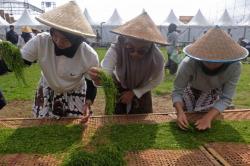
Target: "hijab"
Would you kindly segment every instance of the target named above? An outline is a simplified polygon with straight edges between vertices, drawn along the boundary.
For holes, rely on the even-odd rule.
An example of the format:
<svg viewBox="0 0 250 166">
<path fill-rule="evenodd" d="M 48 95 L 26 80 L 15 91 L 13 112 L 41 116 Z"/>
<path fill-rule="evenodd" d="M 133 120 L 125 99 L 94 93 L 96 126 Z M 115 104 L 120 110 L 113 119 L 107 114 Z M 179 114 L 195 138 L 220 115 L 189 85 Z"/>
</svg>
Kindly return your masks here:
<svg viewBox="0 0 250 166">
<path fill-rule="evenodd" d="M 169 34 L 177 30 L 177 25 L 173 23 L 171 23 L 168 28 L 168 34 Z"/>
<path fill-rule="evenodd" d="M 231 63 L 225 63 L 221 65 L 221 66 L 216 69 L 212 70 L 206 67 L 202 62 L 198 62 L 198 63 L 200 66 L 202 70 L 205 74 L 209 76 L 213 76 L 218 75 L 218 74 L 223 72 L 224 71 L 228 68 L 230 64 L 233 64 Z"/>
<path fill-rule="evenodd" d="M 56 56 L 60 56 L 63 55 L 69 58 L 73 58 L 77 50 L 81 43 L 85 41 L 85 38 L 69 33 L 65 32 L 52 28 L 50 30 L 51 37 L 55 31 L 57 31 L 67 38 L 70 41 L 71 45 L 70 47 L 64 49 L 60 49 L 54 42 L 55 41 L 53 41 L 55 48 L 55 52 Z"/>
<path fill-rule="evenodd" d="M 21 36 L 24 40 L 25 43 L 27 43 L 32 37 L 31 33 L 23 32 L 22 32 Z"/>
<path fill-rule="evenodd" d="M 122 36 L 119 36 L 117 41 L 116 43 L 111 45 L 116 51 L 117 55 L 117 62 L 116 69 L 117 75 L 123 88 L 129 89 L 133 89 L 138 88 L 145 85 L 149 80 L 155 76 L 158 76 L 158 73 L 162 71 L 163 67 L 164 59 L 159 49 L 152 43 L 151 44 L 149 50 L 139 59 L 133 59 L 129 54 L 129 50 L 125 47 L 127 43 L 127 38 Z"/>
</svg>

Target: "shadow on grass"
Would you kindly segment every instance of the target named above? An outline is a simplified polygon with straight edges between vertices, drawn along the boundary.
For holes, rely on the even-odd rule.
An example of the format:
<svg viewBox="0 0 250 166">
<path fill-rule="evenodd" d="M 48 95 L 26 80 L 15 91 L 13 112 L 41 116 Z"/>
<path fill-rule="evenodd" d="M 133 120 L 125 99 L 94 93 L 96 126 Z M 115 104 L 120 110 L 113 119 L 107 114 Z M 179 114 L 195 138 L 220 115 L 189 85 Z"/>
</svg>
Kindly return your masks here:
<svg viewBox="0 0 250 166">
<path fill-rule="evenodd" d="M 63 152 L 73 145 L 78 143 L 81 141 L 81 137 L 82 127 L 78 125 L 65 126 L 61 125 L 44 125 L 46 126 L 34 127 L 24 128 L 12 129 L 0 128 L 0 154 L 25 153 L 38 153 L 42 154 Z"/>
</svg>

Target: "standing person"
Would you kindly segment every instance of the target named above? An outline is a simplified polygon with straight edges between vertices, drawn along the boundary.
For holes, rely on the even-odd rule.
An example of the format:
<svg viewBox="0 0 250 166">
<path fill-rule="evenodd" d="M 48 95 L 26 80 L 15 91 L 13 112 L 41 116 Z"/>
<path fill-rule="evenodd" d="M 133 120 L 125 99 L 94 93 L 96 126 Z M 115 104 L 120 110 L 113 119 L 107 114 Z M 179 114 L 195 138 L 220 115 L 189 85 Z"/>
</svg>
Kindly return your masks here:
<svg viewBox="0 0 250 166">
<path fill-rule="evenodd" d="M 96 42 L 98 47 L 100 45 L 101 37 L 99 32 L 97 28 L 96 31 Z"/>
<path fill-rule="evenodd" d="M 90 25 L 82 14 L 82 12 L 78 5 L 73 0 L 67 3 L 43 14 L 36 18 L 40 22 L 50 27 L 50 33 L 45 32 L 39 34 L 26 43 L 21 52 L 26 64 L 36 61 L 41 66 L 42 75 L 35 95 L 35 99 L 33 109 L 34 116 L 39 118 L 48 117 L 80 116 L 89 111 L 89 108 L 93 101 L 95 96 L 96 90 L 91 81 L 87 81 L 87 86 L 84 78 L 88 78 L 87 71 L 92 67 L 98 67 L 98 58 L 97 54 L 89 45 L 84 42 L 85 37 L 93 37 L 95 36 Z"/>
<path fill-rule="evenodd" d="M 40 33 L 42 32 L 38 29 L 34 28 L 32 28 L 33 37 L 34 36 L 35 36 Z"/>
<path fill-rule="evenodd" d="M 206 111 L 206 114 L 196 121 L 195 125 L 198 130 L 204 130 L 211 127 L 211 122 L 219 113 L 224 111 L 231 104 L 235 91 L 235 89 L 241 73 L 241 64 L 240 60 L 245 58 L 249 52 L 246 49 L 240 46 L 219 27 L 216 27 L 211 29 L 204 35 L 194 43 L 185 47 L 183 52 L 188 56 L 180 64 L 174 84 L 174 89 L 172 95 L 173 104 L 177 112 L 177 123 L 180 128 L 186 130 L 189 124 L 189 123 L 184 112 L 201 111 Z"/>
<path fill-rule="evenodd" d="M 176 52 L 178 40 L 178 34 L 179 36 L 177 29 L 177 25 L 173 23 L 171 23 L 168 28 L 167 41 L 170 44 L 167 47 L 168 60 L 165 66 L 166 69 L 169 69 L 170 74 L 172 74 L 172 75 L 176 73 L 178 66 L 178 64 L 176 63 L 170 58 L 172 54 Z"/>
<path fill-rule="evenodd" d="M 22 34 L 18 37 L 18 41 L 17 46 L 20 48 L 22 48 L 25 44 L 26 43 L 32 38 L 32 34 L 30 33 L 32 33 L 32 29 L 28 26 L 24 26 L 24 28 L 23 26 L 21 30 Z"/>
<path fill-rule="evenodd" d="M 18 35 L 14 30 L 14 26 L 12 25 L 9 26 L 10 30 L 6 33 L 6 40 L 11 42 L 12 44 L 16 45 L 18 42 Z"/>
<path fill-rule="evenodd" d="M 111 31 L 119 35 L 117 40 L 108 50 L 101 64 L 103 70 L 112 75 L 115 82 L 116 82 L 118 89 L 117 103 L 116 105 L 115 114 L 131 114 L 152 113 L 152 105 L 151 90 L 155 87 L 162 81 L 164 74 L 164 59 L 161 52 L 155 43 L 166 45 L 167 43 L 156 26 L 147 13 L 144 13 L 115 29 Z M 95 68 L 92 68 L 89 73 L 92 78 L 98 83 L 99 79 L 98 76 L 99 70 Z M 137 27 L 146 27 L 143 30 Z"/>
<path fill-rule="evenodd" d="M 232 37 L 231 28 L 228 28 L 227 30 L 227 34 L 231 37 Z"/>
</svg>

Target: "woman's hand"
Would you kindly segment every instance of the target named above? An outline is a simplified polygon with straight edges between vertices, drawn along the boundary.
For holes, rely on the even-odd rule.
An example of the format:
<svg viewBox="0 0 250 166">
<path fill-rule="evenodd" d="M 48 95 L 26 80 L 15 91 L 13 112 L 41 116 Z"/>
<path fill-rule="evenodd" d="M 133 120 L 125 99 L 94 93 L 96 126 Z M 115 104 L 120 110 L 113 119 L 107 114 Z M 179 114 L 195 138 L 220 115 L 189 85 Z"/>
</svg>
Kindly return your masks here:
<svg viewBox="0 0 250 166">
<path fill-rule="evenodd" d="M 189 123 L 186 116 L 184 112 L 183 111 L 178 113 L 177 114 L 177 123 L 179 127 L 183 130 L 187 130 L 187 129 L 189 125 Z"/>
<path fill-rule="evenodd" d="M 205 116 L 200 119 L 196 121 L 195 125 L 198 130 L 205 130 L 211 128 L 211 121 L 213 121 L 209 118 Z"/>
<path fill-rule="evenodd" d="M 211 128 L 211 123 L 214 118 L 219 114 L 219 111 L 217 109 L 213 108 L 208 112 L 200 119 L 196 121 L 195 125 L 198 130 L 205 130 Z"/>
<path fill-rule="evenodd" d="M 100 85 L 100 77 L 99 76 L 101 69 L 96 67 L 94 67 L 90 68 L 90 70 L 88 72 L 89 77 L 90 75 L 91 80 L 93 80 L 96 85 Z"/>
<path fill-rule="evenodd" d="M 181 102 L 178 102 L 174 103 L 174 106 L 177 112 L 177 123 L 180 128 L 184 130 L 188 130 L 187 129 L 189 125 L 189 123 L 187 119 L 186 115 L 183 110 L 183 103 Z"/>
<path fill-rule="evenodd" d="M 133 91 L 127 91 L 123 92 L 119 100 L 120 102 L 124 104 L 128 104 L 132 102 L 132 100 L 135 95 Z"/>
</svg>

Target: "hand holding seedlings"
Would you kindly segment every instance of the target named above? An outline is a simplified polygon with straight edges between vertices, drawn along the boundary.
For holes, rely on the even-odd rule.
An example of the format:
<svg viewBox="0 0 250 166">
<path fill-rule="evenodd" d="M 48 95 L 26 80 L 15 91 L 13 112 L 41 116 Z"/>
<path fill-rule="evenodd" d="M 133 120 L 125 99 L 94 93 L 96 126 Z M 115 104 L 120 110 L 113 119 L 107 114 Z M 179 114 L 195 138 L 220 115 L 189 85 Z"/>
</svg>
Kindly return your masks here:
<svg viewBox="0 0 250 166">
<path fill-rule="evenodd" d="M 88 72 L 89 77 L 90 75 L 91 80 L 93 80 L 96 85 L 100 85 L 100 76 L 99 75 L 101 71 L 101 69 L 96 67 L 94 67 L 90 68 L 90 70 Z"/>
<path fill-rule="evenodd" d="M 105 96 L 105 103 L 106 101 L 105 110 L 105 114 L 109 115 L 114 113 L 113 112 L 115 111 L 116 100 L 117 92 L 118 94 L 116 86 L 111 75 L 105 72 L 99 68 L 93 67 L 89 70 L 88 75 L 89 73 L 89 75 L 96 85 L 100 85 L 103 87 Z"/>
</svg>

